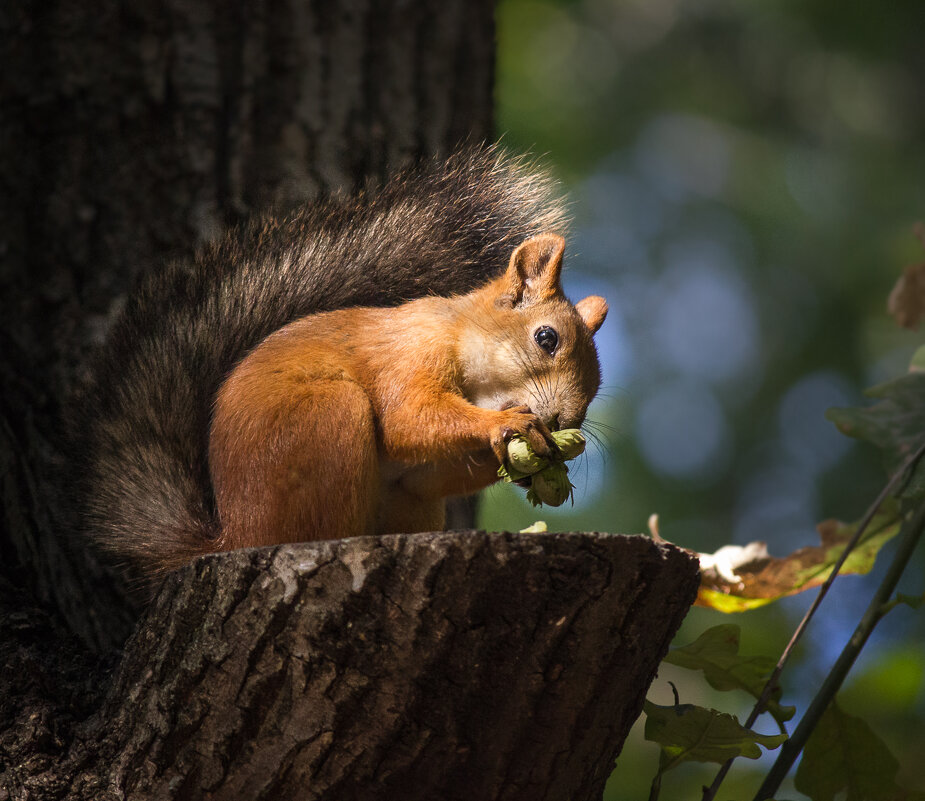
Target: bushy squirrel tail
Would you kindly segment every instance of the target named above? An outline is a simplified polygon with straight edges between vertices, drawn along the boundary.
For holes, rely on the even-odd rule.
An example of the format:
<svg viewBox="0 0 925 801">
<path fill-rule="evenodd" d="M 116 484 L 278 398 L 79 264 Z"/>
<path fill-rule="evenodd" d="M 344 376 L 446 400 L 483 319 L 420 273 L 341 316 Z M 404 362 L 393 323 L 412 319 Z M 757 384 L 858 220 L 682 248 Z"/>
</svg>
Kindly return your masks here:
<svg viewBox="0 0 925 801">
<path fill-rule="evenodd" d="M 562 231 L 566 223 L 563 205 L 550 178 L 529 162 L 508 156 L 494 145 L 469 148 L 396 176 L 379 189 L 348 199 L 317 202 L 283 219 L 260 218 L 203 249 L 192 261 L 172 264 L 143 280 L 114 326 L 77 414 L 79 465 L 74 467 L 82 486 L 83 529 L 118 561 L 133 566 L 148 577 L 178 567 L 197 554 L 214 550 L 217 533 L 207 460 L 211 407 L 220 384 L 237 361 L 271 332 L 308 313 L 360 305 L 388 306 L 428 294 L 448 295 L 467 291 L 502 272 L 513 249 L 524 240 L 545 230 Z"/>
</svg>

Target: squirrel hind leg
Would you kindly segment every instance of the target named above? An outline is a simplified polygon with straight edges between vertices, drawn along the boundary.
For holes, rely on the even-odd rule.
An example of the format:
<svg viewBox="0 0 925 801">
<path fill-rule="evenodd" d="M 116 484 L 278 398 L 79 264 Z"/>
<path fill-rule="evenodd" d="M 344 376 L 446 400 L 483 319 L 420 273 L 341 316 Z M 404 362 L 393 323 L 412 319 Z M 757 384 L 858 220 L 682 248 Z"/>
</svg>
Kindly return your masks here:
<svg viewBox="0 0 925 801">
<path fill-rule="evenodd" d="M 498 462 L 489 448 L 483 450 L 436 462 L 421 464 L 405 471 L 383 489 L 377 514 L 376 533 L 381 534 L 422 532 L 443 530 L 445 523 L 446 501 L 448 497 L 471 495 L 498 480 Z"/>
<path fill-rule="evenodd" d="M 260 408 L 249 408 L 247 415 L 234 414 L 234 430 L 222 431 L 225 421 L 218 406 L 209 448 L 224 550 L 284 543 L 348 537 L 373 533 L 379 487 L 378 461 L 371 403 L 362 388 L 348 380 L 313 380 L 301 385 L 296 396 L 289 392 L 279 394 L 280 403 L 261 403 Z"/>
<path fill-rule="evenodd" d="M 398 486 L 393 486 L 382 495 L 377 515 L 376 534 L 413 533 L 428 531 L 442 531 L 445 523 L 445 498 L 423 498 Z"/>
</svg>

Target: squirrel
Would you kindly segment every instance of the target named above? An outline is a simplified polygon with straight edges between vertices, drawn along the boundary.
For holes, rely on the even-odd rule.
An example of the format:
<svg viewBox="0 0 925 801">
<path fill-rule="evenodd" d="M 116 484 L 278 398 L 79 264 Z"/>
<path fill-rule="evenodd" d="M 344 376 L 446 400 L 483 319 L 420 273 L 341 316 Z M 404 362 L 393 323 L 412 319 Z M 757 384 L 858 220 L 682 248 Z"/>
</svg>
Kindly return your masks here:
<svg viewBox="0 0 925 801">
<path fill-rule="evenodd" d="M 282 220 L 266 216 L 204 248 L 189 262 L 176 262 L 146 278 L 129 298 L 104 347 L 83 397 L 76 449 L 82 461 L 81 528 L 109 554 L 149 582 L 203 553 L 286 542 L 442 529 L 445 497 L 472 493 L 496 481 L 508 439 L 519 433 L 543 456 L 555 448 L 550 429 L 580 426 L 601 379 L 593 337 L 608 309 L 600 296 L 570 304 L 561 289 L 563 209 L 548 175 L 492 146 L 479 146 L 424 164 L 352 199 L 317 201 Z"/>
</svg>

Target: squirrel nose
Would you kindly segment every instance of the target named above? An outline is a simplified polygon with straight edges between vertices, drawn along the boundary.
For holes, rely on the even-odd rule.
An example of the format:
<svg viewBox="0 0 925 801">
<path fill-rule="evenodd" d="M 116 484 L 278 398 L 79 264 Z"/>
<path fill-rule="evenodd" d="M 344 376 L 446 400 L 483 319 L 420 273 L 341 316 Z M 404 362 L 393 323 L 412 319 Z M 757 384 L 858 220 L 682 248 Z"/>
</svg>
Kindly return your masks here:
<svg viewBox="0 0 925 801">
<path fill-rule="evenodd" d="M 553 431 L 559 430 L 559 419 L 560 415 L 559 412 L 555 412 L 555 413 L 548 417 L 548 420 L 544 421 L 548 428 Z"/>
</svg>

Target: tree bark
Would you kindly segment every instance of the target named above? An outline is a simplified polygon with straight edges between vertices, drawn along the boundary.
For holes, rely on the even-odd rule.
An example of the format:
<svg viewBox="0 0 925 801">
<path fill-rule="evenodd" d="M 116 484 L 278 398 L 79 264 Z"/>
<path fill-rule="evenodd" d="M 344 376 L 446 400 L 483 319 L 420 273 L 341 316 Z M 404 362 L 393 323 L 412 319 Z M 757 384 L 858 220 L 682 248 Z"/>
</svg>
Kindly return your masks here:
<svg viewBox="0 0 925 801">
<path fill-rule="evenodd" d="M 127 647 L 104 704 L 83 723 L 58 730 L 56 744 L 3 776 L 11 798 L 131 799 L 301 799 L 338 801 L 494 799 L 533 801 L 598 798 L 671 637 L 695 596 L 699 575 L 696 560 L 680 550 L 639 537 L 599 534 L 489 534 L 471 531 L 344 540 L 243 551 L 206 557 L 169 578 Z"/>
</svg>

